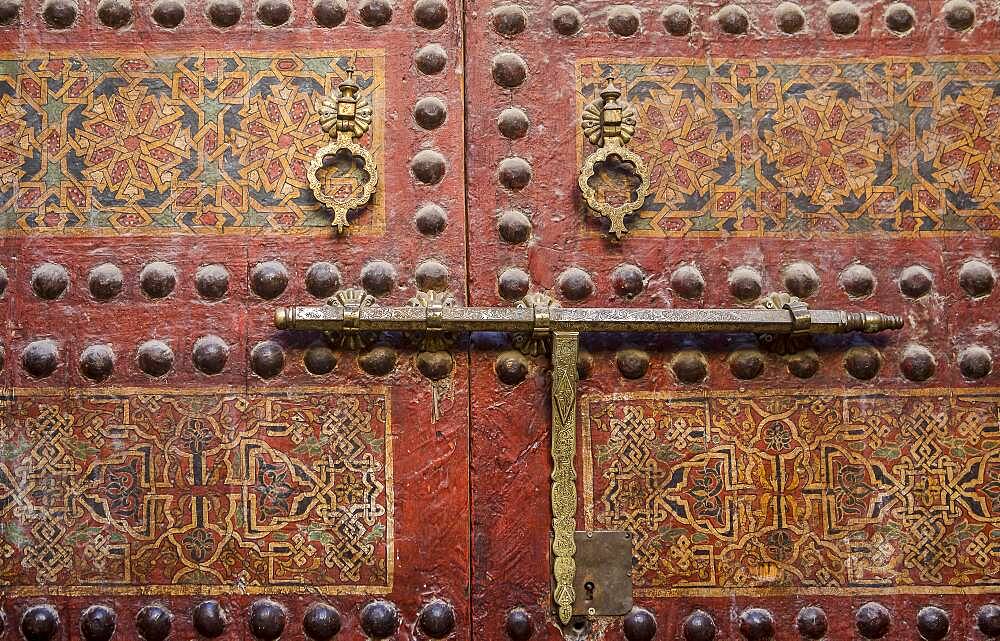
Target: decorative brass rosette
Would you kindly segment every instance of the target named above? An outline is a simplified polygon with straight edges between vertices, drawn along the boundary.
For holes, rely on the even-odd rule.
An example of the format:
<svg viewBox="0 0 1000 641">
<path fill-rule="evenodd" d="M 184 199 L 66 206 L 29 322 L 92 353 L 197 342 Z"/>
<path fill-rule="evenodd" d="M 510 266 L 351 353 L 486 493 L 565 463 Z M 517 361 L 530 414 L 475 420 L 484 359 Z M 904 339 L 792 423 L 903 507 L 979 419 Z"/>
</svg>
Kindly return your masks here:
<svg viewBox="0 0 1000 641">
<path fill-rule="evenodd" d="M 588 156 L 581 167 L 578 182 L 582 196 L 592 213 L 600 217 L 606 217 L 610 223 L 610 232 L 620 239 L 627 231 L 624 222 L 625 217 L 641 207 L 650 190 L 650 173 L 641 157 L 625 147 L 634 134 L 637 124 L 637 115 L 633 107 L 621 100 L 621 91 L 614 86 L 613 79 L 609 78 L 607 86 L 601 93 L 601 98 L 588 104 L 581 117 L 581 126 L 588 141 L 599 148 Z M 597 172 L 598 165 L 608 162 L 615 157 L 620 163 L 631 166 L 633 175 L 638 179 L 638 184 L 624 202 L 615 204 L 601 197 L 591 182 Z"/>
<path fill-rule="evenodd" d="M 359 88 L 353 78 L 354 70 L 349 68 L 347 79 L 339 85 L 339 94 L 336 99 L 330 98 L 325 99 L 319 109 L 320 121 L 323 130 L 334 139 L 315 153 L 308 169 L 309 185 L 316 199 L 333 211 L 332 224 L 341 234 L 349 225 L 348 212 L 362 207 L 368 203 L 375 191 L 378 183 L 378 167 L 371 152 L 355 141 L 366 133 L 372 123 L 372 109 L 368 100 L 357 95 Z M 352 164 L 360 160 L 359 170 L 368 176 L 359 185 L 343 193 L 350 179 L 339 187 L 323 179 L 321 172 L 330 168 L 328 159 L 333 160 L 342 155 L 349 157 Z"/>
</svg>

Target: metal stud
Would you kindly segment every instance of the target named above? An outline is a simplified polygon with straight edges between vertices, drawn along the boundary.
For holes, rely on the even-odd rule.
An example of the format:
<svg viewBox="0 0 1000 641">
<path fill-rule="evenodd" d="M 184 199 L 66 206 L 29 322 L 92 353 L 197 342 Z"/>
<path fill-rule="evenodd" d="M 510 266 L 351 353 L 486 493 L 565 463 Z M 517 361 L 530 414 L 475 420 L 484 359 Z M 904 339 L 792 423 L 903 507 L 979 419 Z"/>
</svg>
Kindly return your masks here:
<svg viewBox="0 0 1000 641">
<path fill-rule="evenodd" d="M 492 75 L 495 83 L 500 86 L 506 88 L 516 88 L 523 84 L 527 76 L 527 66 L 523 58 L 519 54 L 508 52 L 504 52 L 495 56 L 492 61 Z"/>
<path fill-rule="evenodd" d="M 868 602 L 861 606 L 856 613 L 856 627 L 859 633 L 864 637 L 868 639 L 880 639 L 888 634 L 891 624 L 891 615 L 886 607 L 876 602 Z"/>
<path fill-rule="evenodd" d="M 252 349 L 250 353 L 250 364 L 252 372 L 261 378 L 266 379 L 272 378 L 278 375 L 282 370 L 284 366 L 284 352 L 281 346 L 277 343 L 273 341 L 263 341 L 256 344 Z"/>
<path fill-rule="evenodd" d="M 192 616 L 192 620 L 196 631 L 204 637 L 213 638 L 220 636 L 224 631 L 228 621 L 226 613 L 218 601 L 214 600 L 205 600 L 198 604 L 194 609 Z"/>
<path fill-rule="evenodd" d="M 340 287 L 341 283 L 341 276 L 339 271 L 335 265 L 329 262 L 322 261 L 311 264 L 305 274 L 305 286 L 308 293 L 315 298 L 324 299 L 333 296 Z"/>
<path fill-rule="evenodd" d="M 788 292 L 794 296 L 804 299 L 814 294 L 820 286 L 820 278 L 814 266 L 806 261 L 795 261 L 785 266 L 781 273 L 783 283 Z"/>
<path fill-rule="evenodd" d="M 683 350 L 675 355 L 670 362 L 670 367 L 677 380 L 682 383 L 693 384 L 699 383 L 705 380 L 708 374 L 708 365 L 707 360 L 702 352 L 695 350 Z"/>
<path fill-rule="evenodd" d="M 335 352 L 325 345 L 315 345 L 308 348 L 305 353 L 303 359 L 303 363 L 306 370 L 313 375 L 324 375 L 330 373 L 336 367 L 337 359 Z"/>
<path fill-rule="evenodd" d="M 579 32 L 583 21 L 582 14 L 575 7 L 568 5 L 559 5 L 553 9 L 551 16 L 551 21 L 553 29 L 562 36 L 572 36 Z"/>
<path fill-rule="evenodd" d="M 416 153 L 411 160 L 409 165 L 411 174 L 419 182 L 426 185 L 434 185 L 440 183 L 444 178 L 446 171 L 446 162 L 444 156 L 435 150 L 425 149 Z"/>
<path fill-rule="evenodd" d="M 524 270 L 514 267 L 508 267 L 501 272 L 498 278 L 498 292 L 503 299 L 513 302 L 522 299 L 528 292 L 530 285 L 530 277 Z"/>
<path fill-rule="evenodd" d="M 171 631 L 173 615 L 169 610 L 158 605 L 147 605 L 137 613 L 135 623 L 136 630 L 143 641 L 165 641 Z"/>
<path fill-rule="evenodd" d="M 262 299 L 269 300 L 275 299 L 285 291 L 289 281 L 289 273 L 286 267 L 279 261 L 270 260 L 259 263 L 252 268 L 250 275 L 250 285 L 253 292 Z"/>
<path fill-rule="evenodd" d="M 292 18 L 292 7 L 290 3 L 284 0 L 260 0 L 257 5 L 256 10 L 256 16 L 259 22 L 265 26 L 272 27 L 276 27 L 286 24 Z"/>
<path fill-rule="evenodd" d="M 88 379 L 95 382 L 100 382 L 105 380 L 112 374 L 115 359 L 111 346 L 104 344 L 97 345 L 91 345 L 85 348 L 80 355 L 79 366 L 81 374 Z"/>
<path fill-rule="evenodd" d="M 589 297 L 594 292 L 594 284 L 590 275 L 582 269 L 575 267 L 571 267 L 562 272 L 557 280 L 557 285 L 561 294 L 565 299 L 573 301 L 580 301 Z"/>
<path fill-rule="evenodd" d="M 444 25 L 448 17 L 448 8 L 443 0 L 417 0 L 413 6 L 413 20 L 418 26 L 428 30 L 435 30 Z"/>
<path fill-rule="evenodd" d="M 69 274 L 64 266 L 52 263 L 44 263 L 33 270 L 31 277 L 31 286 L 34 293 L 39 299 L 54 300 L 64 295 L 69 285 Z"/>
<path fill-rule="evenodd" d="M 691 300 L 695 300 L 701 297 L 705 288 L 705 281 L 699 269 L 692 265 L 681 265 L 671 274 L 670 285 L 674 292 L 680 297 Z"/>
<path fill-rule="evenodd" d="M 393 12 L 392 6 L 388 0 L 365 0 L 359 5 L 358 14 L 363 24 L 373 28 L 383 26 L 391 21 Z"/>
<path fill-rule="evenodd" d="M 642 292 L 645 286 L 645 275 L 641 269 L 637 266 L 629 264 L 624 264 L 615 268 L 611 275 L 611 280 L 613 288 L 618 295 L 628 299 L 633 298 Z"/>
<path fill-rule="evenodd" d="M 58 614 L 54 607 L 48 604 L 32 606 L 26 609 L 22 616 L 20 623 L 20 631 L 25 641 L 50 641 L 54 638 L 59 627 L 60 621 Z"/>
<path fill-rule="evenodd" d="M 941 10 L 944 15 L 946 23 L 950 29 L 960 32 L 965 31 L 972 28 L 975 22 L 975 5 L 967 0 L 950 0 L 943 5 Z"/>
<path fill-rule="evenodd" d="M 912 31 L 915 23 L 916 17 L 914 10 L 909 6 L 901 2 L 897 2 L 888 6 L 885 11 L 885 25 L 891 32 L 899 36 L 906 35 Z"/>
<path fill-rule="evenodd" d="M 167 29 L 173 29 L 180 25 L 185 16 L 185 10 L 184 3 L 178 0 L 160 0 L 154 4 L 151 12 L 151 16 L 156 24 L 161 27 Z"/>
<path fill-rule="evenodd" d="M 15 24 L 18 20 L 20 16 L 22 7 L 22 0 L 0 0 L 0 26 L 7 26 Z"/>
<path fill-rule="evenodd" d="M 80 625 L 81 637 L 86 641 L 110 641 L 116 628 L 117 617 L 114 610 L 104 605 L 92 605 L 81 612 Z"/>
<path fill-rule="evenodd" d="M 926 348 L 920 345 L 913 344 L 908 346 L 904 349 L 900 363 L 900 370 L 906 378 L 912 381 L 921 382 L 930 378 L 934 375 L 936 368 L 936 360 L 931 352 Z"/>
<path fill-rule="evenodd" d="M 758 377 L 763 373 L 765 365 L 763 355 L 759 350 L 753 349 L 741 349 L 733 352 L 727 359 L 729 364 L 730 370 L 734 377 L 741 380 L 750 380 Z"/>
<path fill-rule="evenodd" d="M 440 206 L 433 204 L 428 204 L 421 207 L 417 212 L 414 219 L 414 223 L 419 233 L 425 236 L 432 237 L 438 236 L 444 231 L 447 226 L 447 214 Z"/>
<path fill-rule="evenodd" d="M 855 346 L 847 350 L 844 359 L 844 366 L 847 372 L 853 377 L 859 380 L 870 380 L 876 376 L 881 366 L 881 356 L 875 348 L 868 346 Z"/>
<path fill-rule="evenodd" d="M 984 261 L 978 260 L 971 260 L 964 263 L 959 271 L 959 285 L 970 298 L 977 299 L 985 297 L 991 293 L 996 281 L 996 276 L 992 267 Z"/>
<path fill-rule="evenodd" d="M 447 53 L 441 45 L 435 43 L 431 43 L 423 47 L 417 51 L 414 57 L 414 61 L 417 68 L 420 72 L 426 75 L 434 75 L 440 73 L 444 68 L 447 62 Z"/>
<path fill-rule="evenodd" d="M 690 11 L 685 5 L 677 4 L 673 4 L 666 7 L 661 14 L 661 21 L 666 31 L 671 35 L 677 37 L 687 36 L 691 31 L 693 24 L 693 19 Z"/>
<path fill-rule="evenodd" d="M 775 8 L 774 13 L 775 23 L 779 30 L 788 35 L 799 33 L 805 27 L 805 14 L 800 5 L 793 2 L 782 2 Z"/>
<path fill-rule="evenodd" d="M 371 639 L 376 640 L 385 639 L 395 634 L 400 624 L 400 617 L 397 607 L 390 601 L 380 599 L 366 604 L 360 614 L 360 622 L 362 630 Z"/>
<path fill-rule="evenodd" d="M 828 7 L 827 12 L 827 17 L 831 31 L 835 34 L 843 36 L 853 35 L 857 32 L 860 25 L 860 13 L 856 5 L 846 0 L 837 0 Z"/>
<path fill-rule="evenodd" d="M 641 21 L 641 17 L 639 12 L 635 7 L 628 5 L 618 5 L 610 7 L 608 15 L 608 28 L 614 34 L 623 37 L 627 37 L 632 36 L 639 32 Z"/>
<path fill-rule="evenodd" d="M 157 340 L 149 340 L 140 345 L 137 351 L 137 364 L 141 371 L 152 377 L 161 377 L 168 373 L 172 368 L 174 359 L 174 355 L 170 347 L 164 342 Z"/>
<path fill-rule="evenodd" d="M 627 379 L 633 380 L 641 378 L 647 373 L 650 363 L 650 357 L 645 351 L 633 348 L 629 348 L 618 351 L 616 355 L 616 364 L 622 376 Z"/>
<path fill-rule="evenodd" d="M 248 624 L 251 634 L 257 639 L 264 641 L 273 641 L 279 638 L 284 630 L 287 618 L 285 610 L 280 604 L 268 599 L 259 599 L 250 606 L 248 618 Z"/>
<path fill-rule="evenodd" d="M 42 17 L 48 27 L 52 29 L 61 30 L 68 29 L 75 23 L 79 11 L 77 3 L 71 0 L 45 0 L 42 4 Z"/>
<path fill-rule="evenodd" d="M 456 623 L 455 610 L 449 603 L 439 599 L 435 599 L 422 608 L 417 619 L 417 627 L 423 634 L 431 639 L 444 639 L 453 632 Z"/>
<path fill-rule="evenodd" d="M 744 8 L 734 4 L 729 4 L 720 9 L 715 17 L 722 31 L 730 35 L 741 35 L 746 34 L 749 28 L 749 16 Z"/>
<path fill-rule="evenodd" d="M 210 22 L 217 28 L 228 28 L 237 24 L 241 20 L 243 8 L 242 3 L 237 0 L 210 0 L 206 7 L 206 14 Z"/>
<path fill-rule="evenodd" d="M 511 190 L 516 191 L 524 189 L 529 183 L 532 177 L 532 169 L 528 161 L 521 157 L 513 156 L 505 158 L 499 163 L 498 170 L 498 179 L 501 185 Z"/>
<path fill-rule="evenodd" d="M 101 23 L 110 28 L 115 29 L 119 29 L 129 26 L 133 21 L 133 8 L 131 3 L 127 0 L 100 0 L 97 6 L 97 16 Z"/>
<path fill-rule="evenodd" d="M 852 264 L 841 273 L 838 280 L 840 285 L 851 299 L 862 299 L 871 295 L 875 288 L 875 278 L 870 268 L 861 264 Z"/>
<path fill-rule="evenodd" d="M 760 297 L 762 289 L 762 280 L 761 276 L 757 270 L 748 266 L 740 266 L 731 271 L 728 278 L 728 283 L 730 294 L 739 301 L 744 302 L 751 302 L 756 300 Z"/>
<path fill-rule="evenodd" d="M 230 349 L 226 341 L 215 335 L 207 335 L 196 339 L 192 351 L 192 360 L 196 369 L 205 374 L 214 375 L 223 371 L 229 356 Z"/>
<path fill-rule="evenodd" d="M 31 342 L 22 350 L 21 357 L 22 368 L 32 377 L 37 379 L 49 377 L 59 366 L 59 352 L 56 341 L 46 339 Z"/>
<path fill-rule="evenodd" d="M 919 298 L 927 294 L 931 289 L 933 282 L 933 277 L 930 271 L 924 267 L 919 265 L 911 265 L 902 270 L 899 277 L 899 287 L 902 294 L 907 297 L 913 299 Z"/>
<path fill-rule="evenodd" d="M 176 285 L 177 274 L 175 268 L 168 263 L 161 261 L 154 261 L 144 266 L 140 273 L 139 278 L 140 287 L 145 295 L 153 299 L 158 299 L 166 297 L 172 293 Z"/>
<path fill-rule="evenodd" d="M 517 385 L 525 379 L 528 373 L 529 365 L 527 358 L 521 352 L 514 350 L 509 350 L 499 354 L 496 359 L 494 367 L 495 372 L 499 380 L 507 385 Z"/>
<path fill-rule="evenodd" d="M 447 115 L 447 106 L 441 99 L 434 96 L 428 96 L 420 99 L 415 104 L 413 113 L 416 123 L 422 128 L 426 130 L 432 130 L 438 128 L 445 122 Z"/>
<path fill-rule="evenodd" d="M 95 267 L 90 271 L 88 279 L 88 287 L 92 297 L 99 301 L 107 301 L 112 299 L 119 295 L 123 287 L 124 277 L 120 268 L 111 263 L 105 263 Z"/>
<path fill-rule="evenodd" d="M 531 221 L 526 214 L 520 211 L 512 210 L 502 213 L 498 220 L 498 231 L 501 239 L 510 244 L 520 244 L 526 242 L 531 237 L 532 229 Z"/>
<path fill-rule="evenodd" d="M 195 276 L 195 284 L 198 294 L 204 299 L 213 301 L 222 299 L 228 291 L 229 283 L 229 274 L 224 266 L 216 264 L 199 266 Z"/>
<path fill-rule="evenodd" d="M 982 634 L 991 639 L 1000 637 L 1000 605 L 992 603 L 982 606 L 977 612 L 976 620 L 977 626 Z"/>
<path fill-rule="evenodd" d="M 696 610 L 685 619 L 682 625 L 682 633 L 685 641 L 713 641 L 717 633 L 717 627 L 712 616 L 701 610 Z"/>
<path fill-rule="evenodd" d="M 515 608 L 508 612 L 505 622 L 505 630 L 506 634 L 511 641 L 527 641 L 532 637 L 534 630 L 531 616 L 524 608 Z"/>
<path fill-rule="evenodd" d="M 388 375 L 395 367 L 397 362 L 397 355 L 395 350 L 390 347 L 384 346 L 376 346 L 371 349 L 363 353 L 358 356 L 358 364 L 363 371 L 372 376 L 380 377 Z"/>
<path fill-rule="evenodd" d="M 325 603 L 315 603 L 309 607 L 303 617 L 302 627 L 308 638 L 314 641 L 330 641 L 341 630 L 341 617 L 339 612 L 333 607 Z"/>
<path fill-rule="evenodd" d="M 313 18 L 317 25 L 326 28 L 332 28 L 340 25 L 345 21 L 347 14 L 347 8 L 345 3 L 341 0 L 315 0 L 312 7 L 312 12 Z"/>
<path fill-rule="evenodd" d="M 798 614 L 796 620 L 796 626 L 800 635 L 805 638 L 815 641 L 821 639 L 826 635 L 828 628 L 828 622 L 826 614 L 824 610 L 817 606 L 806 606 L 801 609 Z"/>
<path fill-rule="evenodd" d="M 774 618 L 768 610 L 761 608 L 749 608 L 742 612 L 739 619 L 739 628 L 741 635 L 749 641 L 765 641 L 773 638 L 775 630 Z"/>
<path fill-rule="evenodd" d="M 525 30 L 527 23 L 527 15 L 522 7 L 514 4 L 508 4 L 497 7 L 493 10 L 491 23 L 495 32 L 506 37 L 512 37 L 521 33 Z"/>
<path fill-rule="evenodd" d="M 657 622 L 653 613 L 646 609 L 638 607 L 634 607 L 625 617 L 623 621 L 623 631 L 625 638 L 629 641 L 651 641 L 655 636 L 657 629 Z"/>
<path fill-rule="evenodd" d="M 928 606 L 921 609 L 917 615 L 917 629 L 921 637 L 927 641 L 941 641 L 948 633 L 950 627 L 950 623 L 948 615 L 943 609 L 933 606 Z"/>
<path fill-rule="evenodd" d="M 974 345 L 962 350 L 958 355 L 958 359 L 959 367 L 963 377 L 970 380 L 976 380 L 985 377 L 992 371 L 992 357 L 990 352 L 982 346 Z"/>
<path fill-rule="evenodd" d="M 394 267 L 386 261 L 376 260 L 368 263 L 361 269 L 361 282 L 364 289 L 370 294 L 374 296 L 385 296 L 392 292 L 395 287 L 398 276 Z"/>
</svg>

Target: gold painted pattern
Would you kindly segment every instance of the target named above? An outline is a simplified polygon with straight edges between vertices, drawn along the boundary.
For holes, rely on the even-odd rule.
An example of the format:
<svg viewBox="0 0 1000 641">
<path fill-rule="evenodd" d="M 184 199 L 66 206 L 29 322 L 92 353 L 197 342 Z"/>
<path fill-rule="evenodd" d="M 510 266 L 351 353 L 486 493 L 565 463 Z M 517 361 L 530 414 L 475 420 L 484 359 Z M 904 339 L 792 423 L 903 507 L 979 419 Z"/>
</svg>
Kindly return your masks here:
<svg viewBox="0 0 1000 641">
<path fill-rule="evenodd" d="M 387 389 L 302 387 L 250 393 L 236 387 L 185 391 L 118 388 L 106 390 L 17 389 L 4 403 L 0 427 L 0 581 L 8 595 L 165 594 L 274 593 L 307 591 L 328 594 L 390 592 L 394 563 L 392 462 L 390 400 Z"/>
<path fill-rule="evenodd" d="M 638 115 L 637 132 L 629 147 L 645 160 L 651 174 L 651 192 L 637 216 L 629 222 L 629 233 L 651 237 L 716 236 L 799 237 L 818 233 L 828 238 L 867 235 L 931 237 L 973 233 L 1000 236 L 1000 84 L 1000 56 L 953 56 L 837 59 L 785 59 L 587 58 L 577 61 L 577 114 L 596 98 L 607 76 L 614 76 Z M 600 189 L 612 194 L 623 189 L 621 177 L 607 176 Z M 577 164 L 588 152 L 582 132 L 577 135 Z"/>
<path fill-rule="evenodd" d="M 587 396 L 581 400 L 586 528 L 626 529 L 634 533 L 637 596 L 753 594 L 798 594 L 994 592 L 1000 587 L 1000 395 L 1000 390 L 927 389 L 872 393 L 837 390 L 790 393 L 785 390 L 755 390 L 752 397 L 737 398 L 730 392 L 675 393 L 636 393 Z"/>
</svg>

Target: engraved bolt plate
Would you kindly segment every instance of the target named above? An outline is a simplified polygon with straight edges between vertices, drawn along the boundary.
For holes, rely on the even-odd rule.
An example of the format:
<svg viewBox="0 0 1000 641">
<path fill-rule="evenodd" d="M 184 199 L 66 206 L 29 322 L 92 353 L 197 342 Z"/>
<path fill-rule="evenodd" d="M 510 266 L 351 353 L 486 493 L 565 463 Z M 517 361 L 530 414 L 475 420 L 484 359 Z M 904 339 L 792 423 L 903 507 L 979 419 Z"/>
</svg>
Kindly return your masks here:
<svg viewBox="0 0 1000 641">
<path fill-rule="evenodd" d="M 632 564 L 632 536 L 628 531 L 575 531 L 576 553 L 575 558 L 577 566 L 574 587 L 577 597 L 573 605 L 573 614 L 588 616 L 616 616 L 628 613 L 633 605 Z"/>
</svg>

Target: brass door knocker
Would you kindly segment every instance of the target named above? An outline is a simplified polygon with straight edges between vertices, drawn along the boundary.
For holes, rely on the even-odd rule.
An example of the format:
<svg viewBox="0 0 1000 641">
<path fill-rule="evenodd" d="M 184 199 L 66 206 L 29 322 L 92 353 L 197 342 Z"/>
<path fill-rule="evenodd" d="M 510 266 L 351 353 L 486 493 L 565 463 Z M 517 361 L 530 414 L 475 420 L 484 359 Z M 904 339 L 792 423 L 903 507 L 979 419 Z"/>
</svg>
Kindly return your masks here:
<svg viewBox="0 0 1000 641">
<path fill-rule="evenodd" d="M 625 147 L 634 134 L 637 124 L 637 115 L 634 108 L 621 99 L 621 91 L 614 86 L 613 78 L 609 78 L 600 98 L 590 103 L 584 108 L 581 120 L 582 129 L 587 140 L 599 148 L 586 158 L 581 168 L 578 181 L 584 200 L 594 215 L 607 218 L 610 222 L 610 232 L 620 239 L 627 231 L 623 219 L 640 208 L 650 190 L 650 174 L 641 157 Z M 590 182 L 595 175 L 598 164 L 607 163 L 614 157 L 621 163 L 632 167 L 630 171 L 638 180 L 638 184 L 624 201 L 616 204 L 600 197 Z"/>
<path fill-rule="evenodd" d="M 372 107 L 366 98 L 358 96 L 359 87 L 354 80 L 354 67 L 348 69 L 348 76 L 339 86 L 339 94 L 336 99 L 329 97 L 324 100 L 319 109 L 320 123 L 323 129 L 334 140 L 315 153 L 308 169 L 309 184 L 315 198 L 333 211 L 332 225 L 342 234 L 349 225 L 347 213 L 366 205 L 374 193 L 378 182 L 378 169 L 374 158 L 370 152 L 356 142 L 370 127 L 372 120 Z M 357 170 L 366 176 L 358 186 L 350 175 L 359 160 Z M 338 164 L 348 163 L 346 173 L 339 171 Z"/>
</svg>

